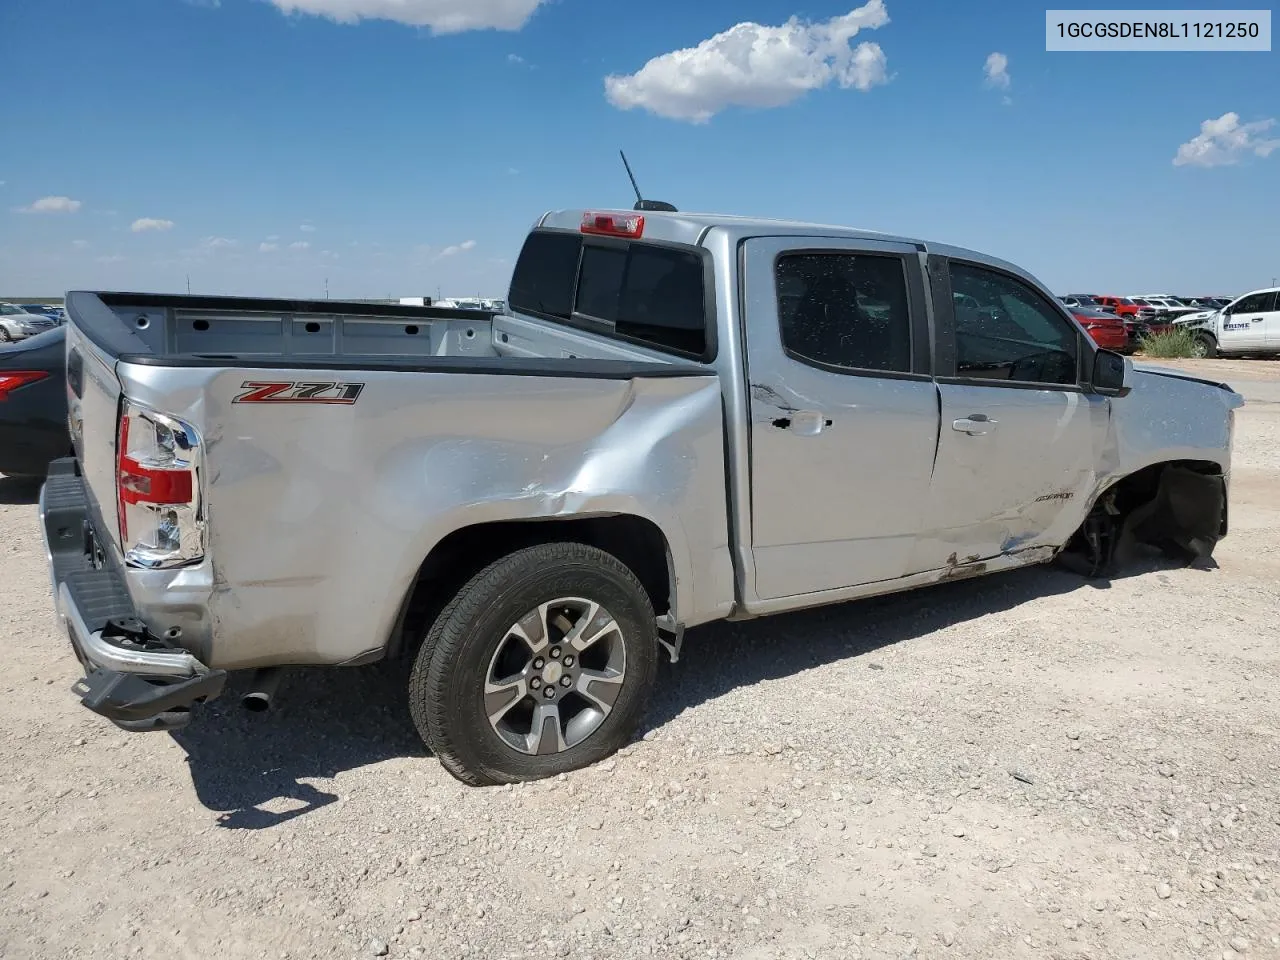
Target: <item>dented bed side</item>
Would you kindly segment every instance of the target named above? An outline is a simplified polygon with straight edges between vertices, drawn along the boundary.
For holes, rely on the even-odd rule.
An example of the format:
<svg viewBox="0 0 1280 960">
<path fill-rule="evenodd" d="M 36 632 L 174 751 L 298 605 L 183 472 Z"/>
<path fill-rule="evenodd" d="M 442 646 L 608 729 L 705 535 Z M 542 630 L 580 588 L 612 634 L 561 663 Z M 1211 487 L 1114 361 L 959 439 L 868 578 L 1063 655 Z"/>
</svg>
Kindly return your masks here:
<svg viewBox="0 0 1280 960">
<path fill-rule="evenodd" d="M 181 625 L 185 644 L 211 666 L 247 667 L 289 663 L 337 664 L 374 656 L 387 645 L 400 604 L 431 548 L 456 530 L 482 523 L 625 514 L 651 521 L 664 535 L 670 552 L 676 622 L 690 625 L 725 616 L 734 602 L 729 547 L 719 381 L 713 374 L 620 378 L 362 370 L 359 402 L 348 405 L 234 403 L 246 379 L 244 369 L 121 364 L 118 371 L 126 394 L 143 404 L 156 403 L 205 432 L 208 551 L 200 566 L 173 571 L 150 571 L 147 610 L 153 632 Z M 325 379 L 316 372 L 294 367 L 251 371 L 262 382 Z M 175 606 L 164 600 L 166 589 L 199 583 L 208 596 Z"/>
</svg>

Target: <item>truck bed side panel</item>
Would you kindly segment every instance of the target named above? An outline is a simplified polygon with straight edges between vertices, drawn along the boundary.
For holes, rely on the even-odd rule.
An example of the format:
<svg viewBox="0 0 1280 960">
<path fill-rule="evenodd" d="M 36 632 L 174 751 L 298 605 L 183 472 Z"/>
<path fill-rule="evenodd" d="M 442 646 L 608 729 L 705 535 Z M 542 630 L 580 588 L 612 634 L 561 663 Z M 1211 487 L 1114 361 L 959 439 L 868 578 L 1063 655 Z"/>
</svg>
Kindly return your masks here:
<svg viewBox="0 0 1280 960">
<path fill-rule="evenodd" d="M 382 647 L 417 569 L 434 545 L 454 530 L 477 523 L 623 513 L 652 520 L 667 537 L 677 581 L 677 619 L 692 624 L 728 614 L 733 590 L 725 500 L 724 447 L 719 379 L 712 375 L 611 377 L 381 370 L 234 369 L 121 363 L 119 373 L 128 395 L 190 421 L 204 434 L 211 584 L 207 624 L 185 636 L 217 633 L 212 666 L 243 667 L 279 663 L 342 663 Z M 354 405 L 233 402 L 247 382 L 323 382 L 336 378 L 364 384 Z"/>
</svg>

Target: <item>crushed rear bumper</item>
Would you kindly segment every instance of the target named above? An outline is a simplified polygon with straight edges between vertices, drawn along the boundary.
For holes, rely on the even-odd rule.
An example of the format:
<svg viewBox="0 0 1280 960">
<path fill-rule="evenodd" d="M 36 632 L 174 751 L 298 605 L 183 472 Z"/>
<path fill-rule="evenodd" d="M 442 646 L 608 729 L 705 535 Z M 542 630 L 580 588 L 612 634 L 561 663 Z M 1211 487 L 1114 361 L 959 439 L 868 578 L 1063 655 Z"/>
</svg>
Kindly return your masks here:
<svg viewBox="0 0 1280 960">
<path fill-rule="evenodd" d="M 194 705 L 214 698 L 221 693 L 226 681 L 226 671 L 210 669 L 184 649 L 151 634 L 137 616 L 121 573 L 114 564 L 110 549 L 99 545 L 86 487 L 74 457 L 52 461 L 40 498 L 39 510 L 56 611 L 86 675 L 71 688 L 83 705 L 128 730 L 165 730 L 186 726 Z"/>
</svg>

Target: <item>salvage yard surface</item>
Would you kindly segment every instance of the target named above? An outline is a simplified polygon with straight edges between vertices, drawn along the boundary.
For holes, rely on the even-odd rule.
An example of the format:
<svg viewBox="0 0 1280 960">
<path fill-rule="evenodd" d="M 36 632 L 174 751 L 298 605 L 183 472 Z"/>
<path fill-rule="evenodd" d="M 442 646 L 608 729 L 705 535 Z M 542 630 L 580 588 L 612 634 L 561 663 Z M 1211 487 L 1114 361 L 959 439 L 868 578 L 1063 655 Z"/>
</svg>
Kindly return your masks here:
<svg viewBox="0 0 1280 960">
<path fill-rule="evenodd" d="M 691 631 L 682 663 L 663 667 L 643 737 L 610 761 L 570 776 L 514 788 L 464 789 L 427 756 L 403 708 L 402 676 L 389 667 L 290 674 L 270 715 L 245 714 L 230 693 L 177 734 L 128 735 L 82 709 L 67 690 L 79 674 L 66 640 L 55 628 L 32 488 L 0 477 L 0 957 L 307 958 L 393 957 L 1052 958 L 1280 957 L 1280 362 L 1164 361 L 1157 364 L 1232 383 L 1250 402 L 1238 412 L 1229 534 L 1208 570 L 1152 562 L 1113 581 L 1090 583 L 1051 568 L 1030 570 L 796 615 Z"/>
</svg>

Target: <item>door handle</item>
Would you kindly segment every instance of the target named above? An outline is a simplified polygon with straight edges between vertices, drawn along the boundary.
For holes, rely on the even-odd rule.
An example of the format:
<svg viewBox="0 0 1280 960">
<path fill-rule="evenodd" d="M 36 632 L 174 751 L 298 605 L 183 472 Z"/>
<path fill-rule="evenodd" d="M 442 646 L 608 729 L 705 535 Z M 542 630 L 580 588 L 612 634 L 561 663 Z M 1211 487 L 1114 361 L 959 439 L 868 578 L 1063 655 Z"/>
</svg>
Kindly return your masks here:
<svg viewBox="0 0 1280 960">
<path fill-rule="evenodd" d="M 790 416 L 776 419 L 772 421 L 774 427 L 785 429 L 802 436 L 816 436 L 832 425 L 832 421 L 818 411 L 792 411 Z"/>
<path fill-rule="evenodd" d="M 973 414 L 968 417 L 954 420 L 952 426 L 953 430 L 972 436 L 977 435 L 983 435 L 991 433 L 998 421 L 993 420 L 982 414 Z"/>
<path fill-rule="evenodd" d="M 1254 319 L 1253 317 L 1251 322 L 1255 323 L 1263 321 L 1263 317 L 1255 317 Z"/>
</svg>

